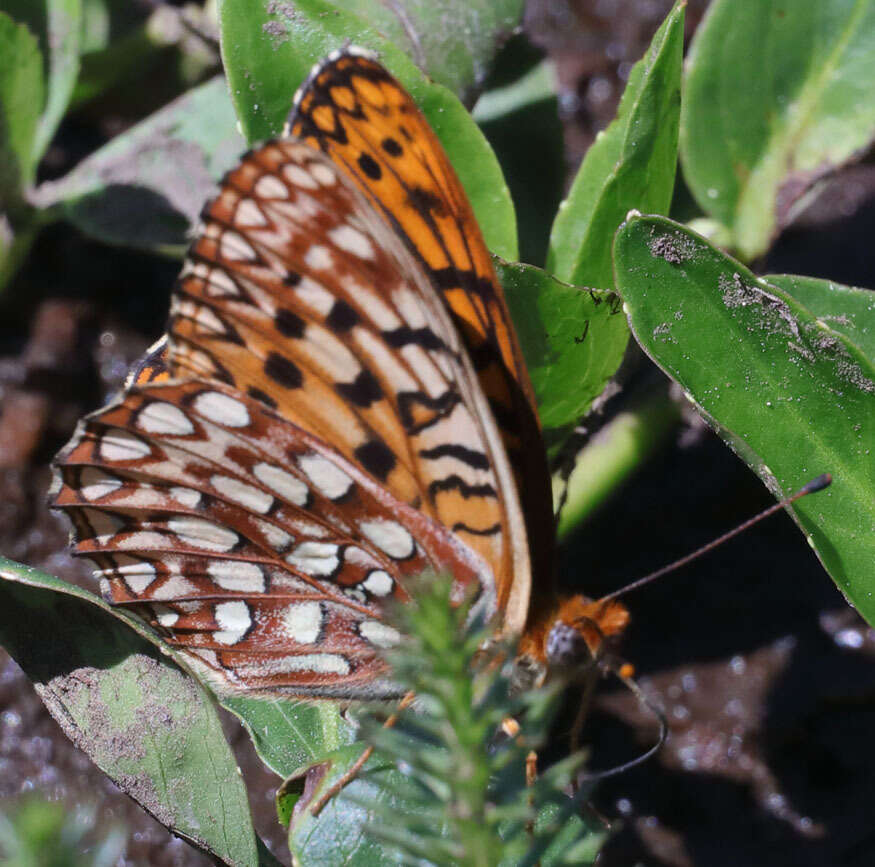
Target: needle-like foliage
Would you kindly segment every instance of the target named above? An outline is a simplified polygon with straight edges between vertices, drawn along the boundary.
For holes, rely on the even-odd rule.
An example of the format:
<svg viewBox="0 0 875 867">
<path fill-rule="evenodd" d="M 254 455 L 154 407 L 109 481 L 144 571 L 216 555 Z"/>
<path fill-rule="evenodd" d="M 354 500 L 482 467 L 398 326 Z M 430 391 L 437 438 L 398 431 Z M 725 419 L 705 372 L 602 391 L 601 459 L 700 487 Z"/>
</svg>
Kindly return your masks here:
<svg viewBox="0 0 875 867">
<path fill-rule="evenodd" d="M 428 575 L 411 594 L 412 601 L 394 611 L 395 625 L 406 638 L 387 655 L 396 682 L 417 697 L 394 727 L 384 727 L 385 707 L 369 711 L 362 720 L 364 738 L 401 771 L 413 795 L 414 810 L 396 811 L 389 799 L 365 804 L 374 818 L 367 833 L 398 852 L 406 864 L 460 866 L 591 864 L 603 835 L 589 827 L 579 816 L 585 792 L 570 796 L 571 782 L 584 758 L 578 753 L 558 762 L 527 783 L 526 757 L 543 747 L 560 701 L 560 685 L 518 692 L 511 690 L 512 648 L 492 642 L 493 628 L 471 616 L 470 604 L 452 605 L 449 580 Z M 513 738 L 501 732 L 503 721 L 510 719 L 520 725 Z"/>
</svg>

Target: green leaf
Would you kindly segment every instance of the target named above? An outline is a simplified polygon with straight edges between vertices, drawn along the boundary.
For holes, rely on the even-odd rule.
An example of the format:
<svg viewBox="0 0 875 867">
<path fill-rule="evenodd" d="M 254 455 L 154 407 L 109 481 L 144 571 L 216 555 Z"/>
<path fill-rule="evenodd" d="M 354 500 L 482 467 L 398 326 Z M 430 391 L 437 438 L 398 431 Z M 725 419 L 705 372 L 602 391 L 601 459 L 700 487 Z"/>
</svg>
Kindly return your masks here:
<svg viewBox="0 0 875 867">
<path fill-rule="evenodd" d="M 768 275 L 764 279 L 781 288 L 810 310 L 834 330 L 843 334 L 860 348 L 871 361 L 875 361 L 875 291 L 850 287 L 827 280 L 793 275 Z"/>
<path fill-rule="evenodd" d="M 681 132 L 681 152 L 685 177 L 701 208 L 733 231 L 735 246 L 747 261 L 765 252 L 775 234 L 792 218 L 791 206 L 817 180 L 871 145 L 875 131 L 875 6 L 874 0 L 786 0 L 776 3 L 753 0 L 713 0 L 695 36 L 689 54 Z"/>
<path fill-rule="evenodd" d="M 39 119 L 45 100 L 42 58 L 36 39 L 24 24 L 17 24 L 7 15 L 0 11 L 0 115 L 0 209 L 5 211 L 20 198 L 23 191 L 33 180 L 36 168 L 35 145 L 37 140 Z"/>
<path fill-rule="evenodd" d="M 331 799 L 315 818 L 307 808 L 358 759 L 364 749 L 364 744 L 354 742 L 325 757 L 322 766 L 317 768 L 303 768 L 286 782 L 278 794 L 278 798 L 289 799 L 290 792 L 300 790 L 307 775 L 311 775 L 304 794 L 298 801 L 289 829 L 289 847 L 296 862 L 311 867 L 330 867 L 339 863 L 352 867 L 367 867 L 398 862 L 364 831 L 371 819 L 368 804 L 374 809 L 389 807 L 403 811 L 411 801 L 406 795 L 407 784 L 403 775 L 377 756 L 372 756 L 358 775 L 343 791 L 343 795 Z"/>
<path fill-rule="evenodd" d="M 584 414 L 615 372 L 623 357 L 628 339 L 628 329 L 618 296 L 609 292 L 583 289 L 560 282 L 545 272 L 532 266 L 495 261 L 538 401 L 539 413 L 548 443 L 554 443 L 561 439 L 566 429 Z"/>
<path fill-rule="evenodd" d="M 875 599 L 872 564 L 875 560 L 875 462 L 871 459 L 872 425 L 875 420 L 875 366 L 856 344 L 776 285 L 759 278 L 683 226 L 662 218 L 634 216 L 619 229 L 614 246 L 617 287 L 623 296 L 634 334 L 642 347 L 685 391 L 707 420 L 762 479 L 776 497 L 791 493 L 819 473 L 830 472 L 835 480 L 830 489 L 795 503 L 791 511 L 834 581 L 870 622 L 875 622 Z"/>
<path fill-rule="evenodd" d="M 667 214 L 671 201 L 676 171 L 685 3 L 679 0 L 656 33 L 645 57 L 633 67 L 615 119 L 597 138 L 585 156 L 566 200 L 561 206 L 552 229 L 547 268 L 561 279 L 573 284 L 612 289 L 611 245 L 614 232 L 630 209 Z"/>
<path fill-rule="evenodd" d="M 0 557 L 0 641 L 35 684 L 40 697 L 69 738 L 126 792 L 166 826 L 231 865 L 256 865 L 258 859 L 245 788 L 210 697 L 199 683 L 174 665 L 147 629 L 117 612 L 87 592 L 33 569 Z"/>
<path fill-rule="evenodd" d="M 406 0 L 402 3 L 385 3 L 380 0 L 335 0 L 335 6 L 368 22 L 409 55 L 429 77 L 464 98 L 484 79 L 495 47 L 511 34 L 520 22 L 524 5 L 523 0 L 442 0 L 441 4 L 425 0 Z"/>
<path fill-rule="evenodd" d="M 82 26 L 82 0 L 0 0 L 0 10 L 8 14 L 15 20 L 26 24 L 37 39 L 46 67 L 44 71 L 46 87 L 45 106 L 39 107 L 42 112 L 34 142 L 32 156 L 35 163 L 39 161 L 51 140 L 70 102 L 79 70 L 80 37 Z"/>
<path fill-rule="evenodd" d="M 507 259 L 517 259 L 516 224 L 513 205 L 499 165 L 488 143 L 459 100 L 444 86 L 428 81 L 406 55 L 364 20 L 340 10 L 325 0 L 308 0 L 294 4 L 261 4 L 255 9 L 249 0 L 223 0 L 220 10 L 222 52 L 233 100 L 245 136 L 252 143 L 280 133 L 292 104 L 293 95 L 314 64 L 349 41 L 379 52 L 381 62 L 400 80 L 423 111 L 450 158 L 467 193 L 489 249 Z"/>
<path fill-rule="evenodd" d="M 239 717 L 250 734 L 258 754 L 267 766 L 283 778 L 289 777 L 295 770 L 320 760 L 329 753 L 351 742 L 354 738 L 354 729 L 341 715 L 339 703 L 331 701 L 300 701 L 227 695 L 219 696 L 220 704 Z"/>
<path fill-rule="evenodd" d="M 236 128 L 236 122 L 223 80 L 217 77 L 185 94 L 94 153 L 58 182 L 43 184 L 34 198 L 42 206 L 59 205 L 63 215 L 83 232 L 105 242 L 152 250 L 181 253 L 206 199 L 214 193 L 217 179 L 236 162 L 245 145 Z"/>
</svg>

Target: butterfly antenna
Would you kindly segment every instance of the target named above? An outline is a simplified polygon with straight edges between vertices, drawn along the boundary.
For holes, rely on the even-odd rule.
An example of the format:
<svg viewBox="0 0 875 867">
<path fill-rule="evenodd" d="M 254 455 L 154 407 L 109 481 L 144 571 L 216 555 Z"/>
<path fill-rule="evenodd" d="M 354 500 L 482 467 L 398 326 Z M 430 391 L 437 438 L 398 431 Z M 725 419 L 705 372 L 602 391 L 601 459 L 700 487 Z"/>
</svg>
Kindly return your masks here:
<svg viewBox="0 0 875 867">
<path fill-rule="evenodd" d="M 810 481 L 796 492 L 739 525 L 733 529 L 687 555 L 625 586 L 602 597 L 600 601 L 612 600 L 638 589 L 667 574 L 681 568 L 745 531 L 754 525 L 805 496 L 823 490 L 831 484 L 832 478 L 828 472 Z"/>
</svg>

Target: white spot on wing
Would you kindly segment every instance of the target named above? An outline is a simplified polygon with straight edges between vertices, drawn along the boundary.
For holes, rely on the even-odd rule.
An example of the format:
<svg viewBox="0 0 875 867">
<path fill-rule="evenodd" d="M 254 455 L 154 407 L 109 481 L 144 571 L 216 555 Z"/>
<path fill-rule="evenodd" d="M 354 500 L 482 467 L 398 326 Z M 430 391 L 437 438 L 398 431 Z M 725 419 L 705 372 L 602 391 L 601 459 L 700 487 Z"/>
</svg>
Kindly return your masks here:
<svg viewBox="0 0 875 867">
<path fill-rule="evenodd" d="M 292 536 L 287 532 L 269 521 L 257 520 L 257 524 L 265 539 L 275 552 L 281 553 L 288 549 L 291 544 L 294 540 Z"/>
<path fill-rule="evenodd" d="M 261 514 L 267 514 L 275 500 L 272 495 L 260 489 L 236 479 L 215 473 L 210 480 L 212 485 L 222 496 L 239 504 L 249 510 Z"/>
<path fill-rule="evenodd" d="M 358 629 L 361 636 L 371 643 L 380 648 L 387 648 L 395 645 L 399 642 L 401 637 L 399 632 L 392 627 L 375 620 L 365 620 L 360 623 Z"/>
<path fill-rule="evenodd" d="M 294 163 L 290 163 L 283 166 L 282 173 L 292 185 L 303 189 L 312 190 L 317 189 L 319 185 L 309 172 L 300 166 Z"/>
<path fill-rule="evenodd" d="M 335 185 L 337 180 L 335 172 L 328 166 L 320 162 L 312 161 L 309 166 L 311 175 L 321 186 L 326 187 Z"/>
<path fill-rule="evenodd" d="M 194 427 L 183 411 L 177 407 L 165 401 L 155 401 L 144 406 L 137 416 L 136 426 L 147 433 L 156 434 L 166 434 L 182 436 L 194 433 Z"/>
<path fill-rule="evenodd" d="M 267 220 L 258 205 L 250 198 L 241 200 L 237 207 L 236 214 L 236 218 L 239 223 L 249 226 L 263 226 L 267 224 Z"/>
<path fill-rule="evenodd" d="M 333 265 L 333 257 L 329 249 L 323 245 L 312 245 L 307 252 L 304 258 L 304 264 L 309 268 L 319 271 L 325 271 L 331 269 Z"/>
<path fill-rule="evenodd" d="M 105 460 L 114 462 L 119 461 L 137 460 L 147 456 L 151 453 L 151 447 L 144 441 L 127 431 L 119 429 L 110 429 L 104 433 L 100 439 L 100 456 Z"/>
<path fill-rule="evenodd" d="M 362 582 L 362 586 L 372 594 L 379 597 L 383 597 L 389 595 L 392 591 L 394 582 L 389 574 L 382 570 L 374 570 L 368 574 L 367 578 Z"/>
<path fill-rule="evenodd" d="M 250 628 L 252 623 L 249 606 L 241 600 L 223 602 L 216 605 L 214 611 L 215 620 L 222 629 L 213 633 L 213 639 L 221 644 L 232 645 L 238 642 Z"/>
<path fill-rule="evenodd" d="M 358 526 L 362 534 L 378 548 L 392 558 L 399 560 L 411 557 L 415 550 L 415 542 L 409 531 L 400 524 L 394 521 L 381 519 L 363 522 Z"/>
<path fill-rule="evenodd" d="M 153 605 L 152 609 L 159 624 L 163 627 L 168 628 L 172 628 L 179 619 L 179 613 L 173 609 L 165 605 Z"/>
<path fill-rule="evenodd" d="M 261 569 L 254 563 L 243 561 L 212 561 L 206 571 L 219 587 L 226 590 L 250 594 L 265 592 L 265 580 Z"/>
<path fill-rule="evenodd" d="M 201 500 L 201 496 L 200 492 L 190 488 L 179 486 L 175 486 L 170 489 L 171 497 L 185 507 L 193 509 L 197 507 Z"/>
<path fill-rule="evenodd" d="M 322 654 L 315 653 L 292 656 L 287 656 L 270 662 L 271 671 L 279 673 L 286 673 L 306 671 L 323 674 L 347 675 L 350 671 L 350 664 L 343 655 L 326 653 Z"/>
<path fill-rule="evenodd" d="M 180 516 L 169 519 L 168 528 L 184 543 L 201 549 L 225 552 L 233 548 L 238 542 L 238 536 L 236 532 L 228 528 L 220 526 L 204 519 L 187 516 Z"/>
<path fill-rule="evenodd" d="M 227 395 L 212 391 L 207 391 L 198 395 L 193 403 L 197 412 L 213 422 L 230 427 L 244 427 L 250 424 L 250 417 L 247 407 L 241 402 Z"/>
<path fill-rule="evenodd" d="M 305 506 L 308 496 L 308 487 L 302 480 L 282 469 L 267 463 L 262 462 L 253 466 L 253 472 L 256 478 L 278 495 L 285 501 L 297 506 Z"/>
<path fill-rule="evenodd" d="M 348 493 L 353 484 L 353 480 L 341 469 L 335 464 L 324 457 L 314 452 L 310 452 L 299 456 L 298 465 L 318 491 L 330 499 L 335 500 L 340 499 Z"/>
<path fill-rule="evenodd" d="M 223 258 L 235 261 L 252 261 L 256 259 L 256 255 L 254 250 L 250 244 L 237 232 L 230 230 L 226 230 L 221 234 L 220 245 L 220 253 Z"/>
<path fill-rule="evenodd" d="M 331 575 L 339 565 L 339 547 L 335 544 L 329 543 L 308 541 L 300 544 L 284 559 L 288 564 L 310 576 L 322 576 Z"/>
<path fill-rule="evenodd" d="M 319 314 L 326 316 L 330 313 L 336 300 L 335 295 L 329 292 L 315 280 L 305 278 L 295 289 L 296 298 Z"/>
<path fill-rule="evenodd" d="M 93 467 L 88 467 L 82 470 L 80 478 L 80 493 L 88 501 L 98 500 L 120 489 L 123 483 L 121 479 L 110 476 Z"/>
<path fill-rule="evenodd" d="M 323 614 L 321 605 L 316 601 L 288 605 L 283 614 L 283 626 L 287 634 L 296 642 L 302 644 L 311 644 L 316 642 L 320 634 L 322 627 Z"/>
<path fill-rule="evenodd" d="M 240 295 L 240 290 L 233 278 L 221 268 L 213 268 L 209 273 L 207 280 L 207 294 L 211 297 L 234 297 Z"/>
<path fill-rule="evenodd" d="M 328 232 L 328 237 L 337 247 L 362 259 L 374 259 L 374 248 L 369 238 L 363 233 L 348 225 L 342 224 Z"/>
<path fill-rule="evenodd" d="M 155 566 L 151 563 L 144 561 L 121 566 L 115 571 L 122 576 L 125 583 L 133 594 L 140 596 L 145 592 L 157 576 Z"/>
<path fill-rule="evenodd" d="M 276 177 L 269 174 L 265 174 L 259 179 L 255 185 L 254 190 L 257 195 L 263 198 L 270 199 L 288 199 L 288 191 L 284 183 Z"/>
</svg>

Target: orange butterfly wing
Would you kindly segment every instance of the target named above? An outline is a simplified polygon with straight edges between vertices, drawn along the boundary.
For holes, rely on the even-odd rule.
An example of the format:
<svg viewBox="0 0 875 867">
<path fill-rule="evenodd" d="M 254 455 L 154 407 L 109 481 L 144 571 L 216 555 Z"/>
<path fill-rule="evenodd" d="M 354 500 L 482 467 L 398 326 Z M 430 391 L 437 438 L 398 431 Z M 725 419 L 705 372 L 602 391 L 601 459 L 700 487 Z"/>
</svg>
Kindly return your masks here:
<svg viewBox="0 0 875 867">
<path fill-rule="evenodd" d="M 500 430 L 515 473 L 530 543 L 536 607 L 552 596 L 553 512 L 548 470 L 533 391 L 502 290 L 480 230 L 464 190 L 433 130 L 403 87 L 369 53 L 352 51 L 344 52 L 318 67 L 300 90 L 287 127 L 293 135 L 326 152 L 335 164 L 344 168 L 420 260 L 436 288 L 441 291 L 469 353 Z M 520 587 L 500 595 L 509 600 L 506 618 L 517 629 L 522 628 L 529 602 L 529 587 Z M 529 576 L 515 576 L 522 586 Z"/>
</svg>

